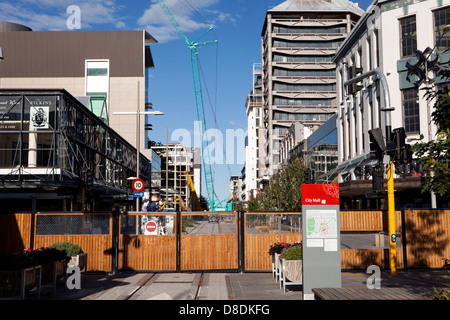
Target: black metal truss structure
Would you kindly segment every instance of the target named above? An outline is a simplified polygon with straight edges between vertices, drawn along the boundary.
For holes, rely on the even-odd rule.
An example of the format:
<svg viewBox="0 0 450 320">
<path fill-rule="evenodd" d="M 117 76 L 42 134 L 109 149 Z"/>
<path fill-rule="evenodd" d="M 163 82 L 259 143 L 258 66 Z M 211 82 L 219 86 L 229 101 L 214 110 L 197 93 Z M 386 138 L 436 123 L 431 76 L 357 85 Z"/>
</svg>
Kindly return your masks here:
<svg viewBox="0 0 450 320">
<path fill-rule="evenodd" d="M 79 190 L 87 185 L 88 179 L 90 180 L 90 189 L 100 191 L 104 194 L 122 194 L 129 193 L 130 183 L 127 179 L 136 175 L 137 150 L 74 97 L 64 90 L 0 90 L 0 192 L 12 191 L 10 189 L 36 189 L 69 192 Z M 151 173 L 150 160 L 140 154 L 140 178 L 149 184 Z"/>
</svg>

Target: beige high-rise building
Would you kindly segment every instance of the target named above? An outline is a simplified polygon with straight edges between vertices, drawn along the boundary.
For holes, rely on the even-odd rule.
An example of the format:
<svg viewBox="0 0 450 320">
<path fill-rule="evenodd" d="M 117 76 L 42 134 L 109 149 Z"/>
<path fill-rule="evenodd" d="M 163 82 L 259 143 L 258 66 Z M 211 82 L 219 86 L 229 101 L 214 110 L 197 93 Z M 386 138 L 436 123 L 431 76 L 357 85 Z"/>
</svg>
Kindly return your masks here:
<svg viewBox="0 0 450 320">
<path fill-rule="evenodd" d="M 264 159 L 265 171 L 259 174 L 270 177 L 280 169 L 280 142 L 293 122 L 299 122 L 313 131 L 333 116 L 337 111 L 336 94 L 336 67 L 332 60 L 333 55 L 352 29 L 363 13 L 358 5 L 347 0 L 288 0 L 267 11 L 262 33 L 262 87 L 265 135 L 265 155 Z"/>
</svg>

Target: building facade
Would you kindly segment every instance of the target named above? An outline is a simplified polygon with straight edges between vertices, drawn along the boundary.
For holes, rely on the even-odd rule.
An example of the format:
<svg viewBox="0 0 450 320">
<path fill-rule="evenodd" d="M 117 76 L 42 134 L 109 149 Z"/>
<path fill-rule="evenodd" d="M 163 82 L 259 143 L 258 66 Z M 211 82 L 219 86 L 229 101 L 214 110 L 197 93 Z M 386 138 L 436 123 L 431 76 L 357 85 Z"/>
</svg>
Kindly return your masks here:
<svg viewBox="0 0 450 320">
<path fill-rule="evenodd" d="M 201 196 L 201 161 L 199 148 L 185 146 L 179 143 L 175 144 L 161 145 L 152 145 L 152 150 L 161 158 L 161 177 L 160 198 L 163 203 L 166 210 L 170 208 L 177 210 L 192 211 L 194 198 L 192 193 L 195 191 L 198 200 Z M 193 190 L 188 181 L 188 175 L 192 179 L 195 190 Z"/>
<path fill-rule="evenodd" d="M 1 104 L 0 114 L 1 130 L 0 197 L 15 204 L 17 210 L 22 203 L 27 203 L 25 210 L 45 211 L 110 210 L 114 204 L 123 203 L 125 211 L 131 209 L 135 202 L 132 196 L 131 180 L 139 177 L 150 187 L 151 182 L 150 150 L 146 150 L 147 130 L 151 126 L 145 116 L 138 118 L 138 112 L 151 109 L 147 88 L 148 72 L 154 65 L 149 45 L 157 41 L 145 31 L 32 31 L 29 27 L 7 22 L 0 22 L 0 39 L 1 47 L 0 76 Z M 30 199 L 31 205 L 26 201 L 15 201 L 15 199 Z"/>
<path fill-rule="evenodd" d="M 385 138 L 390 134 L 389 129 L 404 128 L 406 135 L 406 143 L 413 144 L 422 134 L 425 142 L 434 139 L 436 128 L 430 118 L 433 103 L 424 99 L 423 87 L 432 84 L 435 73 L 432 69 L 425 73 L 417 64 L 417 55 L 422 56 L 428 46 L 434 52 L 424 55 L 431 62 L 438 52 L 441 65 L 449 60 L 449 54 L 443 52 L 450 44 L 450 34 L 444 34 L 445 27 L 450 24 L 450 0 L 438 1 L 433 0 L 419 1 L 375 0 L 371 5 L 334 57 L 337 68 L 338 113 L 337 126 L 339 143 L 338 166 L 341 195 L 347 207 L 360 208 L 377 206 L 382 209 L 387 205 L 384 197 L 374 196 L 371 181 L 376 160 L 371 160 L 369 130 L 380 128 Z M 396 166 L 395 185 L 396 191 L 396 204 L 399 208 L 436 206 L 435 199 L 431 194 L 421 194 L 421 183 L 424 174 L 419 163 L 413 159 L 412 163 Z M 344 85 L 354 74 L 351 70 L 353 65 L 362 74 L 369 72 L 379 72 L 363 79 L 352 88 Z M 424 81 L 418 81 L 417 73 L 408 73 L 415 68 L 421 72 Z M 443 80 L 436 78 L 434 82 L 438 84 Z"/>
<path fill-rule="evenodd" d="M 262 166 L 263 162 L 260 160 L 265 158 L 264 147 L 264 133 L 262 105 L 262 89 L 261 68 L 261 64 L 253 64 L 253 81 L 252 89 L 246 100 L 246 112 L 248 123 L 247 128 L 246 155 L 243 184 L 243 187 L 245 191 L 244 200 L 249 200 L 256 195 L 258 188 L 260 188 L 259 181 L 264 178 L 261 174 L 264 171 Z"/>
<path fill-rule="evenodd" d="M 280 166 L 280 141 L 294 121 L 299 122 L 313 131 L 333 116 L 337 109 L 336 94 L 336 67 L 332 59 L 337 49 L 343 42 L 363 13 L 358 5 L 346 0 L 289 0 L 267 11 L 262 33 L 262 79 L 265 140 L 264 175 L 270 176 L 277 172 Z"/>
<path fill-rule="evenodd" d="M 74 97 L 64 90 L 14 90 L 2 89 L 0 93 L 0 201 L 2 205 L 2 212 L 11 212 L 24 210 L 24 212 L 53 211 L 109 210 L 116 205 L 127 205 L 127 196 L 130 192 L 131 184 L 129 177 L 137 177 L 137 150 Z M 140 156 L 140 177 L 147 185 L 150 180 L 150 162 L 146 157 Z"/>
<path fill-rule="evenodd" d="M 140 135 L 136 134 L 137 120 L 136 111 L 142 112 L 152 108 L 148 95 L 148 72 L 154 65 L 150 45 L 158 42 L 146 31 L 33 31 L 27 27 L 3 22 L 0 26 L 0 42 L 4 57 L 1 63 L 0 89 L 64 89 L 81 101 L 120 135 L 136 147 L 139 139 L 140 149 L 147 158 L 151 157 L 148 147 L 148 132 L 151 116 L 143 116 L 139 118 Z M 124 112 L 135 113 L 130 115 L 118 114 Z"/>
</svg>

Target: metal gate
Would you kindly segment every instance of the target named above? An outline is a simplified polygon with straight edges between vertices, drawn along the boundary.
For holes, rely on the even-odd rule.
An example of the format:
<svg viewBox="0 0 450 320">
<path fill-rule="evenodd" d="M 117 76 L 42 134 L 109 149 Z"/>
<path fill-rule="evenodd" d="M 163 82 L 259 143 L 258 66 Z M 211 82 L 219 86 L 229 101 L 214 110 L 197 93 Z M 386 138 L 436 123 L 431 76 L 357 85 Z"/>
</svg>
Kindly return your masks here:
<svg viewBox="0 0 450 320">
<path fill-rule="evenodd" d="M 124 214 L 120 214 L 118 248 L 118 260 L 117 262 L 119 270 L 145 270 L 166 271 L 177 270 L 177 213 L 143 212 L 131 212 Z"/>
<path fill-rule="evenodd" d="M 239 268 L 238 221 L 238 214 L 234 212 L 193 212 L 187 213 L 132 212 L 120 215 L 118 247 L 118 270 L 174 271 L 213 270 L 227 270 Z"/>
<path fill-rule="evenodd" d="M 236 212 L 209 212 L 183 213 L 181 215 L 180 259 L 180 270 L 227 270 L 239 268 L 238 215 Z"/>
</svg>

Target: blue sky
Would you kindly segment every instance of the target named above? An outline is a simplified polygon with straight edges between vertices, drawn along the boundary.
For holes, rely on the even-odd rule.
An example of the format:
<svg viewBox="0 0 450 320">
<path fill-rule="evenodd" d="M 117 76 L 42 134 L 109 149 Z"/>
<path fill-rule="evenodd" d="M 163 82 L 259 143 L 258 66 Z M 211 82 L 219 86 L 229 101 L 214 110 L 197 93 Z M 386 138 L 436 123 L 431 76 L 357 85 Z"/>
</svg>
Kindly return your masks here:
<svg viewBox="0 0 450 320">
<path fill-rule="evenodd" d="M 205 80 L 203 87 L 204 104 L 207 128 L 218 129 L 223 133 L 224 145 L 235 145 L 234 160 L 227 164 L 223 155 L 224 164 L 213 164 L 215 190 L 221 200 L 228 196 L 229 174 L 240 174 L 243 164 L 241 160 L 244 151 L 238 142 L 226 141 L 225 130 L 247 130 L 247 120 L 245 110 L 245 102 L 252 85 L 252 64 L 261 62 L 261 34 L 266 12 L 269 8 L 279 5 L 284 0 L 165 0 L 189 40 L 195 40 L 211 25 L 215 28 L 203 40 L 217 40 L 218 43 L 200 49 L 200 61 Z M 0 21 L 8 21 L 24 24 L 36 31 L 47 30 L 67 30 L 68 6 L 75 5 L 80 8 L 81 20 L 81 30 L 147 30 L 159 43 L 151 45 L 155 68 L 150 71 L 149 97 L 155 109 L 164 112 L 165 116 L 158 116 L 154 121 L 150 139 L 166 143 L 166 127 L 169 131 L 169 143 L 173 133 L 180 129 L 193 133 L 197 117 L 189 49 L 170 23 L 169 20 L 155 0 L 139 1 L 110 0 L 106 1 L 92 0 L 26 0 L 8 1 L 0 0 Z M 365 10 L 371 1 L 365 0 L 360 2 L 360 7 Z M 191 142 L 183 141 L 187 144 L 194 145 L 193 134 Z M 206 195 L 204 188 L 202 193 Z"/>
</svg>

